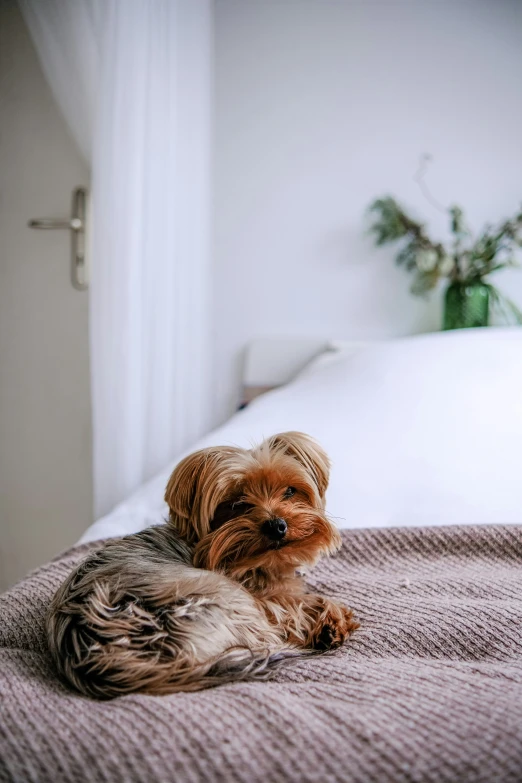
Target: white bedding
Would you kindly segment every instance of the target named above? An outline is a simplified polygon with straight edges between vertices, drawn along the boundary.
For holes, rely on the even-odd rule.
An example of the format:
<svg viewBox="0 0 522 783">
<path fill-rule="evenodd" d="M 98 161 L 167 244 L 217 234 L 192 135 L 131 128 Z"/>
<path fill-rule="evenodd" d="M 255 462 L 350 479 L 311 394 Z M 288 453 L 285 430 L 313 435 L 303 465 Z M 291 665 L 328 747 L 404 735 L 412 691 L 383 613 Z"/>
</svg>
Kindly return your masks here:
<svg viewBox="0 0 522 783">
<path fill-rule="evenodd" d="M 230 443 L 245 447 L 281 430 L 303 430 L 319 440 L 332 458 L 331 482 L 327 497 L 327 510 L 341 528 L 388 526 L 499 523 L 522 523 L 522 328 L 506 329 L 480 329 L 425 335 L 362 347 L 356 352 L 323 355 L 310 364 L 295 381 L 258 399 L 194 445 L 190 451 L 210 445 Z M 81 541 L 123 535 L 163 521 L 167 514 L 162 495 L 173 464 L 86 531 Z"/>
</svg>

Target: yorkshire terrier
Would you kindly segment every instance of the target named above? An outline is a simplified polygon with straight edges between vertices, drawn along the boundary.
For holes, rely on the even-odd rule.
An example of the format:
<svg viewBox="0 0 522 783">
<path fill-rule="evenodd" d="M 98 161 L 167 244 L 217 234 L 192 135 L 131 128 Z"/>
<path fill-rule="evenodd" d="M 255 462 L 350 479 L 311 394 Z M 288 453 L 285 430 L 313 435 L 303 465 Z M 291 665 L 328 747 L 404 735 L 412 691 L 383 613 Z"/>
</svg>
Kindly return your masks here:
<svg viewBox="0 0 522 783">
<path fill-rule="evenodd" d="M 46 621 L 49 646 L 60 674 L 81 693 L 103 699 L 138 691 L 154 694 L 196 690 L 222 682 L 269 674 L 274 664 L 288 656 L 338 647 L 358 625 L 350 610 L 318 594 L 308 593 L 298 569 L 314 565 L 321 555 L 330 554 L 340 547 L 340 535 L 325 514 L 324 504 L 329 475 L 329 459 L 320 446 L 309 436 L 293 431 L 271 437 L 252 450 L 229 447 L 206 448 L 185 458 L 175 469 L 167 485 L 165 498 L 170 510 L 169 523 L 109 542 L 82 561 L 55 594 Z"/>
</svg>

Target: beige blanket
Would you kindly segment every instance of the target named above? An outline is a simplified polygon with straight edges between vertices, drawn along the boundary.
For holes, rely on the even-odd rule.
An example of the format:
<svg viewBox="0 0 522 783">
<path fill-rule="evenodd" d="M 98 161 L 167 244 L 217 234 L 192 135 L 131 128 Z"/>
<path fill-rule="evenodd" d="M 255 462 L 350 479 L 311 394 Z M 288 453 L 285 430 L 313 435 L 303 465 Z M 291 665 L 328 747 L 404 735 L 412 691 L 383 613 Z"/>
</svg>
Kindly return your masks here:
<svg viewBox="0 0 522 783">
<path fill-rule="evenodd" d="M 41 622 L 50 596 L 69 570 L 88 549 L 74 549 L 31 575 L 0 599 L 0 780 L 25 782 L 133 781 L 236 781 L 274 783 L 286 781 L 383 783 L 425 781 L 456 783 L 522 781 L 522 527 L 473 527 L 343 532 L 344 547 L 339 555 L 320 564 L 310 575 L 310 585 L 353 606 L 362 627 L 341 651 L 286 664 L 270 682 L 232 684 L 199 693 L 163 697 L 129 696 L 110 702 L 96 702 L 77 696 L 56 680 L 46 649 Z"/>
</svg>

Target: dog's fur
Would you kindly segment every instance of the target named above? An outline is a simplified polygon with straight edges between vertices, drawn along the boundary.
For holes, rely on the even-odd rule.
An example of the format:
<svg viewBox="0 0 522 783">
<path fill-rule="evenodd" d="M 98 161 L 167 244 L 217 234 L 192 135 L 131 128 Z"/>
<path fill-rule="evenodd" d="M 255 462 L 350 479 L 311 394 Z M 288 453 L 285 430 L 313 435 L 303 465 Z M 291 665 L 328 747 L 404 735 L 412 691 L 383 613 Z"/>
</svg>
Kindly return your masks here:
<svg viewBox="0 0 522 783">
<path fill-rule="evenodd" d="M 320 595 L 307 593 L 301 576 L 296 575 L 296 569 L 313 565 L 321 555 L 334 552 L 340 545 L 340 535 L 324 513 L 324 499 L 329 477 L 329 459 L 316 442 L 302 433 L 290 432 L 271 437 L 251 451 L 229 447 L 207 448 L 184 459 L 173 472 L 165 493 L 170 512 L 170 523 L 110 542 L 86 558 L 70 575 L 54 597 L 47 618 L 48 644 L 61 675 L 81 693 L 105 699 L 135 691 L 157 694 L 198 689 L 224 681 L 268 674 L 271 664 L 297 652 L 338 647 L 357 625 L 349 610 Z M 265 531 L 273 522 L 287 528 L 282 538 L 274 541 Z"/>
</svg>

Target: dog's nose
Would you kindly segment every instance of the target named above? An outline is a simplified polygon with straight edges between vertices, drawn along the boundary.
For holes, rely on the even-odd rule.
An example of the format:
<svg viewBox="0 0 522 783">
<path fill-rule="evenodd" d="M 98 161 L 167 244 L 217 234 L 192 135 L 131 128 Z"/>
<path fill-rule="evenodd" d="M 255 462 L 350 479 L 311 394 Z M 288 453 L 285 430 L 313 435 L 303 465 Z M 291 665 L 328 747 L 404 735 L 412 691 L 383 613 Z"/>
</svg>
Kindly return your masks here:
<svg viewBox="0 0 522 783">
<path fill-rule="evenodd" d="M 287 524 L 285 520 L 281 518 L 273 518 L 263 524 L 262 529 L 263 534 L 272 540 L 281 540 L 286 535 L 287 529 Z"/>
</svg>

